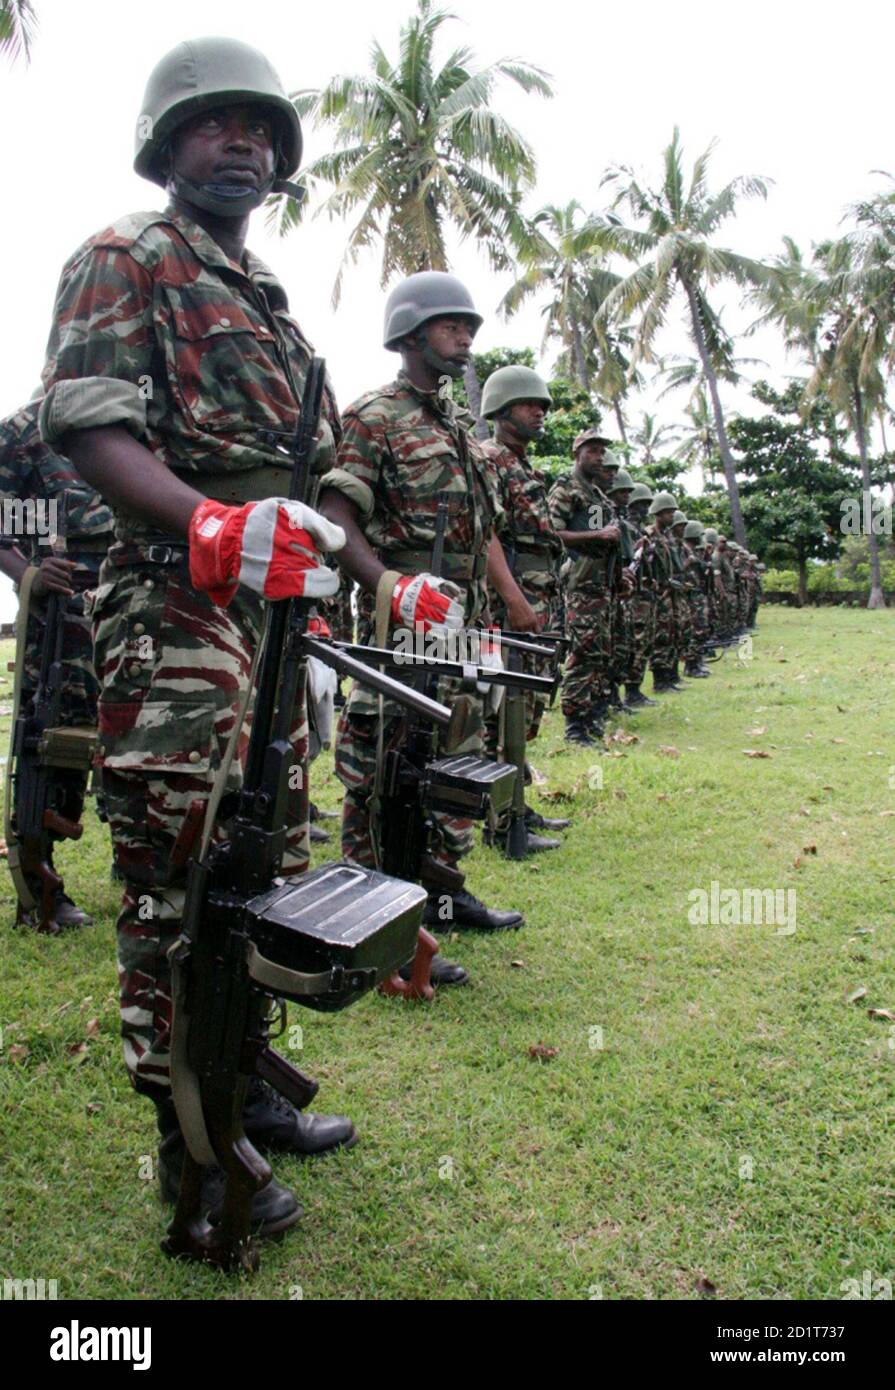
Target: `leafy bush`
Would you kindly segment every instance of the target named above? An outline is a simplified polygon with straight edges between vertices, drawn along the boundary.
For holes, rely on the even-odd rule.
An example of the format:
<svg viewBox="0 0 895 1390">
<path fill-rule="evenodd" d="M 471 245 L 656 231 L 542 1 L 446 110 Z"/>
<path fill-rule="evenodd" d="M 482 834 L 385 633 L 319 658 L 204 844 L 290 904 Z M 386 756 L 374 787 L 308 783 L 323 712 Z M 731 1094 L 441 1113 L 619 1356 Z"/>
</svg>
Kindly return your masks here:
<svg viewBox="0 0 895 1390">
<path fill-rule="evenodd" d="M 798 592 L 798 576 L 795 570 L 768 569 L 763 577 L 763 588 L 770 592 L 779 592 L 794 593 Z"/>
</svg>

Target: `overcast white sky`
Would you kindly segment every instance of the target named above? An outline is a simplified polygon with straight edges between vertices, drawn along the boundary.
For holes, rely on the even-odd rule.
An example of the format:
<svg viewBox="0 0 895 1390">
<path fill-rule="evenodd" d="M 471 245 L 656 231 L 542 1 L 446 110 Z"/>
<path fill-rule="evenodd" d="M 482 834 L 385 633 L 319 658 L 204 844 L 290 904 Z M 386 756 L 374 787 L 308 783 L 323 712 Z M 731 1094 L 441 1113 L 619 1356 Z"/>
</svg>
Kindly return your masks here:
<svg viewBox="0 0 895 1390">
<path fill-rule="evenodd" d="M 816 0 L 755 0 L 746 6 L 700 0 L 598 7 L 567 0 L 444 0 L 458 20 L 447 29 L 448 44 L 470 43 L 480 61 L 514 55 L 538 63 L 552 75 L 557 95 L 551 102 L 504 87 L 495 101 L 535 146 L 540 176 L 529 207 L 576 198 L 588 209 L 604 205 L 598 185 L 602 171 L 613 161 L 629 162 L 657 180 L 660 154 L 678 123 L 689 161 L 717 136 L 711 179 L 717 185 L 742 172 L 774 179 L 767 202 L 744 203 L 725 240 L 742 252 L 761 258 L 777 252 L 784 232 L 804 245 L 836 232 L 844 207 L 881 184 L 872 169 L 895 169 L 891 110 L 894 7 L 879 0 L 854 0 L 847 6 Z M 3 262 L 0 356 L 0 415 L 26 401 L 38 382 L 59 269 L 80 241 L 124 213 L 163 204 L 163 193 L 131 172 L 134 127 L 148 73 L 156 60 L 180 40 L 214 32 L 244 39 L 270 54 L 288 90 L 322 84 L 334 73 L 364 70 L 373 33 L 391 54 L 413 0 L 333 0 L 321 6 L 270 0 L 36 0 L 40 25 L 31 66 L 0 64 L 0 124 L 5 198 L 0 234 Z M 343 226 L 318 219 L 281 240 L 267 233 L 258 212 L 249 242 L 285 282 L 295 316 L 329 364 L 341 404 L 393 375 L 395 359 L 380 348 L 383 299 L 375 256 L 347 274 L 341 309 L 333 314 L 329 297 L 345 238 Z M 458 247 L 453 268 L 467 281 L 486 320 L 475 346 L 540 344 L 537 307 L 505 325 L 493 311 L 511 281 L 493 275 L 472 247 Z M 771 375 L 796 369 L 783 360 L 772 335 L 744 343 L 741 353 L 767 358 Z M 669 352 L 690 350 L 684 334 L 673 323 L 661 347 Z M 727 328 L 741 330 L 751 317 L 730 301 Z M 309 157 L 326 148 L 327 133 L 306 134 Z M 12 595 L 0 591 L 0 620 L 11 616 Z M 680 410 L 672 399 L 661 408 L 671 423 Z"/>
</svg>

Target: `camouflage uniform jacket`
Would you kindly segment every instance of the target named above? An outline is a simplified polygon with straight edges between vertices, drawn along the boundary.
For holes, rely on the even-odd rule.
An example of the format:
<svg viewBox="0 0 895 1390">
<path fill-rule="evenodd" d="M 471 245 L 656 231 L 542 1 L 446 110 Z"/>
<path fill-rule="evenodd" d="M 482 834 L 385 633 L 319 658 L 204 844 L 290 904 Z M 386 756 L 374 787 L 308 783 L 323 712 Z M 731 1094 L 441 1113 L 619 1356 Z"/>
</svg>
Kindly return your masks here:
<svg viewBox="0 0 895 1390">
<path fill-rule="evenodd" d="M 598 530 L 617 521 L 616 511 L 612 502 L 597 486 L 586 479 L 576 466 L 558 478 L 551 488 L 548 499 L 550 518 L 555 531 L 581 531 Z M 619 548 L 611 546 L 588 546 L 586 550 L 577 551 L 570 549 L 562 566 L 561 577 L 568 594 L 580 589 L 604 589 L 611 583 L 612 573 L 620 561 Z"/>
<path fill-rule="evenodd" d="M 37 421 L 41 400 L 34 400 L 0 423 L 0 500 L 33 500 L 58 503 L 63 493 L 69 493 L 66 531 L 69 549 L 77 550 L 80 543 L 88 543 L 91 549 L 101 550 L 112 541 L 112 514 L 99 495 L 89 488 L 70 462 L 41 441 Z M 38 562 L 49 554 L 49 548 L 38 544 L 38 537 L 21 535 L 14 531 L 0 537 L 0 545 L 16 545 Z"/>
<path fill-rule="evenodd" d="M 321 479 L 320 488 L 333 488 L 345 494 L 358 508 L 360 529 L 388 568 L 407 573 L 427 572 L 430 564 L 439 493 L 448 492 L 450 501 L 444 547 L 444 576 L 466 588 L 466 621 L 480 617 L 486 609 L 486 561 L 494 526 L 502 512 L 493 466 L 468 432 L 466 420 L 450 399 L 417 388 L 402 371 L 394 383 L 363 395 L 344 412 L 344 430 L 335 467 Z M 368 642 L 372 634 L 373 595 L 360 593 L 360 641 Z"/>
<path fill-rule="evenodd" d="M 58 288 L 44 376 L 46 395 L 40 414 L 41 435 L 51 445 L 69 430 L 117 425 L 127 427 L 140 442 L 199 491 L 205 491 L 204 478 L 290 465 L 282 450 L 293 438 L 311 348 L 288 313 L 286 293 L 271 272 L 247 250 L 240 266 L 197 224 L 170 208 L 163 212 L 132 213 L 89 239 L 65 265 Z M 116 515 L 118 540 L 147 535 L 148 527 L 130 516 Z M 325 407 L 328 427 L 321 426 L 321 448 L 332 449 L 331 432 L 338 432 L 338 415 L 330 392 Z M 286 471 L 282 487 L 265 487 L 259 495 L 276 495 L 289 489 Z"/>
<path fill-rule="evenodd" d="M 497 534 L 513 563 L 514 576 L 529 598 L 535 596 L 550 601 L 558 592 L 558 568 L 563 548 L 550 523 L 545 476 L 535 469 L 526 456 L 495 440 L 483 444 L 483 451 L 493 464 L 503 510 Z M 492 589 L 491 606 L 493 614 L 502 613 L 503 603 Z"/>
</svg>

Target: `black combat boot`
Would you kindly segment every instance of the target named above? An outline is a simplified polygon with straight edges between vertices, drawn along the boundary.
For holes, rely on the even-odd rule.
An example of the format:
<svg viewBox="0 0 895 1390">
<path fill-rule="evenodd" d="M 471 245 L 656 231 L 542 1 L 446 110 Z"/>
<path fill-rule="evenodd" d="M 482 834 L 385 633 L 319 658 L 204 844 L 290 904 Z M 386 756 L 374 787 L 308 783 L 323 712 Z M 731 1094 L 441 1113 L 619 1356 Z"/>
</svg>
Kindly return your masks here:
<svg viewBox="0 0 895 1390">
<path fill-rule="evenodd" d="M 563 843 L 559 840 L 548 837 L 541 836 L 532 831 L 526 819 L 525 826 L 526 835 L 525 840 L 525 854 L 532 854 L 560 848 Z M 504 829 L 495 832 L 491 844 L 506 852 L 508 831 Z"/>
<path fill-rule="evenodd" d="M 700 664 L 698 660 L 690 660 L 685 663 L 684 675 L 688 678 L 707 678 L 711 673 Z"/>
<path fill-rule="evenodd" d="M 357 1134 L 351 1120 L 344 1116 L 303 1113 L 295 1108 L 270 1085 L 254 1075 L 249 1082 L 243 1114 L 243 1125 L 247 1137 L 260 1152 L 281 1151 L 304 1157 L 321 1155 L 339 1148 L 349 1148 L 357 1142 Z"/>
<path fill-rule="evenodd" d="M 605 708 L 607 712 L 621 712 L 623 705 L 618 684 L 610 684 L 609 689 L 608 696 L 605 702 Z"/>
<path fill-rule="evenodd" d="M 456 928 L 467 928 L 483 930 L 503 930 L 520 927 L 525 923 L 522 914 L 515 911 L 492 910 L 464 888 L 452 893 L 435 889 L 430 890 L 423 918 L 423 925 L 435 931 L 449 931 Z"/>
<path fill-rule="evenodd" d="M 650 707 L 657 707 L 657 702 L 645 696 L 641 690 L 640 686 L 628 683 L 625 687 L 625 703 L 629 708 L 634 709 Z"/>
<path fill-rule="evenodd" d="M 430 983 L 435 987 L 440 987 L 466 984 L 469 980 L 468 972 L 459 964 L 445 960 L 439 953 L 432 957 L 430 969 Z M 412 974 L 413 960 L 399 970 L 398 974 L 402 980 L 410 981 Z"/>
<path fill-rule="evenodd" d="M 526 804 L 525 809 L 525 822 L 527 830 L 547 830 L 552 831 L 563 830 L 569 827 L 572 822 L 567 818 L 558 818 L 546 817 Z"/>
<path fill-rule="evenodd" d="M 177 1201 L 186 1149 L 185 1139 L 180 1130 L 172 1100 L 156 1103 L 159 1130 L 162 1136 L 159 1148 L 159 1177 L 161 1197 L 164 1203 L 174 1205 Z M 277 1235 L 292 1227 L 303 1217 L 303 1210 L 292 1192 L 272 1178 L 265 1188 L 253 1196 L 251 1210 L 252 1231 L 261 1238 Z M 226 1180 L 223 1172 L 216 1164 L 203 1168 L 201 1195 L 203 1211 L 212 1225 L 217 1225 L 221 1218 Z"/>
<path fill-rule="evenodd" d="M 592 746 L 594 741 L 585 722 L 579 717 L 566 716 L 565 741 L 584 746 Z"/>
<path fill-rule="evenodd" d="M 608 699 L 604 698 L 593 705 L 588 713 L 587 726 L 595 742 L 602 741 L 605 731 L 605 721 L 609 707 Z"/>
</svg>

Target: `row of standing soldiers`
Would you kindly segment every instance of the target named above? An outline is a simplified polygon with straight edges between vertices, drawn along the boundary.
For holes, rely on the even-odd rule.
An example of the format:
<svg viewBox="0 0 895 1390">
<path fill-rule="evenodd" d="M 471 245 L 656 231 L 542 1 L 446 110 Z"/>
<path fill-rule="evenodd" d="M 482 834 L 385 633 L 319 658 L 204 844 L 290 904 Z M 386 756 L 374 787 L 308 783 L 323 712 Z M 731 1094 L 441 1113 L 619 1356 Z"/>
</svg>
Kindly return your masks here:
<svg viewBox="0 0 895 1390">
<path fill-rule="evenodd" d="M 534 635 L 553 623 L 562 594 L 570 643 L 562 701 L 572 740 L 592 740 L 621 681 L 629 706 L 646 702 L 639 685 L 650 659 L 658 689 L 675 688 L 678 661 L 699 661 L 698 631 L 738 632 L 754 615 L 745 560 L 731 562 L 719 538 L 708 563 L 716 581 L 704 591 L 716 614 L 687 624 L 682 602 L 706 567 L 705 549 L 674 540 L 674 498 L 643 497 L 653 525 L 637 521 L 636 488 L 622 489 L 605 440 L 591 430 L 575 441 L 575 467 L 550 490 L 526 457 L 551 404 L 545 382 L 528 369 L 502 368 L 485 383 L 482 413 L 494 424 L 494 440 L 480 446 L 448 388 L 464 375 L 482 318 L 464 284 L 444 272 L 420 272 L 397 284 L 385 305 L 384 347 L 402 358 L 397 376 L 340 411 L 328 382 L 316 444 L 316 504 L 289 502 L 290 454 L 313 354 L 275 274 L 244 245 L 250 215 L 272 192 L 296 195 L 303 139 L 298 114 L 266 56 L 234 39 L 204 38 L 180 45 L 160 60 L 149 79 L 136 127 L 134 169 L 167 193 L 167 207 L 130 214 L 88 238 L 64 266 L 56 295 L 40 399 L 25 414 L 31 445 L 9 447 L 34 484 L 92 489 L 63 560 L 42 560 L 31 592 L 82 595 L 72 641 L 80 655 L 92 637 L 91 697 L 98 729 L 96 764 L 123 894 L 117 928 L 122 1038 L 130 1082 L 157 1110 L 161 1190 L 167 1202 L 176 1198 L 187 1145 L 171 1090 L 171 950 L 181 938 L 188 871 L 180 849 L 194 809 L 207 807 L 219 767 L 230 765 L 227 793 L 238 787 L 246 743 L 239 720 L 268 601 L 294 597 L 326 602 L 348 581 L 358 586 L 358 638 L 367 645 L 395 644 L 401 632 L 501 627 Z M 344 786 L 342 856 L 366 868 L 379 863 L 378 768 L 406 733 L 403 709 L 354 686 L 335 734 L 335 770 Z M 428 893 L 423 923 L 435 930 L 498 930 L 523 925 L 521 912 L 489 907 L 467 889 L 462 864 L 473 845 L 473 821 L 436 810 L 416 877 Z M 299 1111 L 253 1073 L 243 1113 L 244 1132 L 256 1148 L 311 1156 L 355 1141 L 351 1120 Z M 299 779 L 286 807 L 282 873 L 301 874 L 309 863 L 307 779 Z M 253 1199 L 252 1222 L 262 1235 L 279 1234 L 302 1216 L 295 1195 L 272 1178 Z M 500 741 L 499 715 L 467 692 L 444 690 L 439 698 L 467 702 L 462 753 L 477 754 Z M 293 712 L 288 739 L 297 766 L 309 763 L 309 722 L 301 695 Z M 214 1224 L 222 1210 L 221 1170 L 210 1164 L 203 1175 L 202 1206 Z M 531 850 L 556 845 L 538 833 L 566 827 L 530 811 L 526 818 Z M 467 971 L 437 956 L 436 985 L 464 984 Z M 85 917 L 63 894 L 55 906 L 57 928 Z M 7 573 L 21 579 L 28 557 L 16 546 L 5 554 Z M 537 735 L 544 700 L 532 698 L 526 715 L 529 741 Z M 436 517 L 446 496 L 447 522 L 437 547 Z"/>
</svg>

